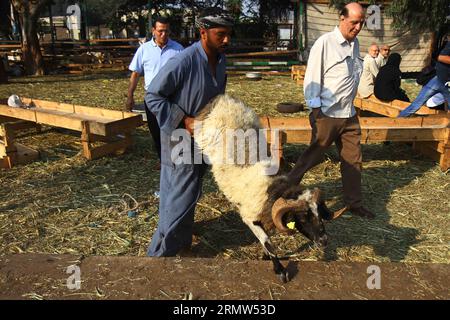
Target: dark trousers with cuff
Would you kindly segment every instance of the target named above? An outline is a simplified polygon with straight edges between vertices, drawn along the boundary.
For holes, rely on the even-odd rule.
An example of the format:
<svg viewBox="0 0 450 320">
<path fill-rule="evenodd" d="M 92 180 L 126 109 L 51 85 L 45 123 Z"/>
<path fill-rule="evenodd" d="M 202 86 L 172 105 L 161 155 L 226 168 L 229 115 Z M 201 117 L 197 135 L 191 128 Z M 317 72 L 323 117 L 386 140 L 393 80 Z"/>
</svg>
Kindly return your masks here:
<svg viewBox="0 0 450 320">
<path fill-rule="evenodd" d="M 358 208 L 362 206 L 361 176 L 362 162 L 362 156 L 360 143 L 361 137 L 361 130 L 358 117 L 356 116 L 349 118 L 335 118 L 329 117 L 322 113 L 321 108 L 314 108 L 310 114 L 309 118 L 312 129 L 312 136 L 310 145 L 300 157 L 288 176 L 289 180 L 296 184 L 300 183 L 304 175 L 308 170 L 321 162 L 326 151 L 334 141 L 340 157 L 341 166 L 340 167 L 341 172 L 345 205 L 351 208 Z"/>
<path fill-rule="evenodd" d="M 145 110 L 146 114 L 148 127 L 154 142 L 155 150 L 158 155 L 160 163 L 161 161 L 161 137 L 160 128 L 156 117 L 147 107 L 146 103 L 144 102 L 145 106 Z"/>
</svg>

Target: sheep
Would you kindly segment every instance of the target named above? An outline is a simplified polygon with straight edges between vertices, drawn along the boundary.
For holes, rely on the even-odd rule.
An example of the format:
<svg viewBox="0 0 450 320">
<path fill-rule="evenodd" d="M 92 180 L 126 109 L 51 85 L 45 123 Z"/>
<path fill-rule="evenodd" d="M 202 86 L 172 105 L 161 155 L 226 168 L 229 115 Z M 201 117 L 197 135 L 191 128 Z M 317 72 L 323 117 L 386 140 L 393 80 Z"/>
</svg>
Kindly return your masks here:
<svg viewBox="0 0 450 320">
<path fill-rule="evenodd" d="M 283 282 L 289 281 L 289 275 L 286 269 L 280 262 L 274 250 L 267 232 L 276 229 L 281 232 L 292 234 L 295 228 L 309 239 L 323 246 L 327 244 L 327 237 L 324 226 L 323 220 L 335 219 L 344 212 L 345 208 L 333 213 L 326 206 L 324 202 L 320 197 L 320 190 L 316 188 L 312 190 L 289 184 L 286 176 L 280 174 L 271 176 L 264 173 L 271 165 L 270 161 L 259 159 L 251 163 L 249 156 L 251 147 L 245 143 L 245 163 L 236 163 L 236 149 L 231 149 L 232 163 L 226 161 L 230 146 L 234 148 L 234 141 L 227 145 L 225 131 L 240 129 L 246 131 L 251 129 L 258 132 L 261 128 L 258 116 L 240 100 L 226 95 L 219 95 L 208 104 L 196 118 L 194 129 L 194 141 L 205 157 L 212 165 L 212 173 L 219 188 L 230 202 L 236 206 L 243 221 L 257 237 L 263 248 L 265 255 L 271 259 L 275 272 Z M 265 139 L 258 134 L 257 139 Z M 225 149 L 217 147 L 226 145 Z"/>
</svg>

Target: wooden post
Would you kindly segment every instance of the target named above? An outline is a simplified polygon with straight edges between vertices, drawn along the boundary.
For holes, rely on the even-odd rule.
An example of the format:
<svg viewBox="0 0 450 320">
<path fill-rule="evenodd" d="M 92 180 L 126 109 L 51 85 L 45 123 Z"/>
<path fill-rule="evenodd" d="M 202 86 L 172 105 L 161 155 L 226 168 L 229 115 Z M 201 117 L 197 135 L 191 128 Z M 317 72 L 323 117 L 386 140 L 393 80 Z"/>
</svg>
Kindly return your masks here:
<svg viewBox="0 0 450 320">
<path fill-rule="evenodd" d="M 81 139 L 83 150 L 83 154 L 88 160 L 92 160 L 91 147 L 91 142 L 90 131 L 89 122 L 87 121 L 83 121 L 81 122 L 82 128 Z"/>
<path fill-rule="evenodd" d="M 450 128 L 447 128 L 447 131 L 446 138 L 442 144 L 441 155 L 439 163 L 442 171 L 447 171 L 450 167 Z"/>
</svg>

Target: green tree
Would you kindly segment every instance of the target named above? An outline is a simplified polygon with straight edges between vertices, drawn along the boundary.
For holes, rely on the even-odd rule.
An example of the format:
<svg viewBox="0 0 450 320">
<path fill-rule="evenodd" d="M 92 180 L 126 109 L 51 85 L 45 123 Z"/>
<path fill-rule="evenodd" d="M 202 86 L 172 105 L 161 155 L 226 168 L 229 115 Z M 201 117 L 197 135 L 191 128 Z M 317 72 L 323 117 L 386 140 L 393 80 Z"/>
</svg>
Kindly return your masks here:
<svg viewBox="0 0 450 320">
<path fill-rule="evenodd" d="M 440 33 L 446 29 L 446 17 L 448 13 L 449 5 L 449 0 L 397 0 L 389 2 L 386 6 L 386 15 L 393 19 L 393 27 L 398 30 L 402 30 L 427 31 L 432 31 Z M 339 10 L 345 5 L 353 0 L 330 0 L 330 6 L 333 6 Z M 370 0 L 369 4 L 375 4 L 380 1 Z"/>
<path fill-rule="evenodd" d="M 401 1 L 393 1 L 387 8 L 387 13 L 393 20 L 394 27 L 398 29 L 406 29 L 404 28 L 420 31 L 433 31 L 441 34 L 446 28 L 446 17 L 448 13 L 448 9 L 450 4 L 448 0 L 403 0 Z"/>
</svg>

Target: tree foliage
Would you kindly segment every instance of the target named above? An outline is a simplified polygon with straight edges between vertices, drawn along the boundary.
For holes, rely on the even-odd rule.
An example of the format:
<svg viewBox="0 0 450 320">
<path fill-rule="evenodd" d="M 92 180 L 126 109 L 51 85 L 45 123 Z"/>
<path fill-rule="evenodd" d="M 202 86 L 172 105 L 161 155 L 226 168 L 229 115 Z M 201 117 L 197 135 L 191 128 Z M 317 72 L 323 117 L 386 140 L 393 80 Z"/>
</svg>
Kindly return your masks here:
<svg viewBox="0 0 450 320">
<path fill-rule="evenodd" d="M 449 7 L 450 3 L 446 0 L 403 0 L 399 1 L 392 1 L 391 5 L 387 8 L 387 13 L 393 20 L 393 24 L 396 29 L 403 29 L 408 28 L 413 30 L 422 31 L 426 30 L 429 31 L 441 32 L 449 26 L 446 23 L 446 17 L 449 13 Z"/>
<path fill-rule="evenodd" d="M 448 0 L 395 0 L 386 5 L 386 15 L 393 19 L 393 27 L 398 30 L 406 30 L 410 29 L 416 31 L 433 31 L 441 33 L 449 26 L 446 23 L 446 16 L 450 14 L 449 9 L 450 4 Z M 350 0 L 330 0 L 330 6 L 333 6 L 339 10 L 348 3 L 354 1 Z M 376 4 L 380 1 L 370 0 L 369 4 Z"/>
</svg>

